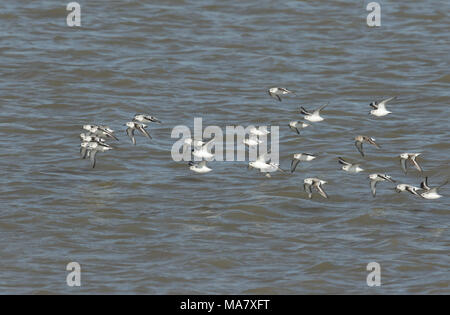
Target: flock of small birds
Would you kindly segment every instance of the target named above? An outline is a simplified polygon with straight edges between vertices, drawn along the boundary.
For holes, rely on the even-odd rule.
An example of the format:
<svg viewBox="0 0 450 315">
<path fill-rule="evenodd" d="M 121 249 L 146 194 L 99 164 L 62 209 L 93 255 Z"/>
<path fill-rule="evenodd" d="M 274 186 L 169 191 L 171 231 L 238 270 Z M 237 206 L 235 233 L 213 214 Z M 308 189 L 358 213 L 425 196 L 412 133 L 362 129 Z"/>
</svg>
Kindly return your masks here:
<svg viewBox="0 0 450 315">
<path fill-rule="evenodd" d="M 106 152 L 114 148 L 105 142 L 108 138 L 119 141 L 110 127 L 101 125 L 84 125 L 82 129 L 86 132 L 80 134 L 81 142 L 80 154 L 83 159 L 90 158 L 93 169 L 96 164 L 96 152 Z M 209 173 L 213 170 L 207 166 L 207 161 L 215 157 L 208 148 L 214 143 L 214 139 L 194 139 L 186 138 L 182 146 L 191 148 L 192 155 L 202 161 L 198 162 L 190 161 L 188 164 L 191 171 L 201 174 Z M 437 190 L 447 184 L 448 180 L 436 187 L 429 187 L 428 182 L 428 177 L 425 177 L 419 187 L 407 184 L 397 184 L 394 190 L 399 193 L 406 192 L 424 199 L 438 199 L 442 197 Z M 153 123 L 162 124 L 160 120 L 153 116 L 144 114 L 136 114 L 132 121 L 126 123 L 126 134 L 131 140 L 132 144 L 136 145 L 135 131 L 139 132 L 148 139 L 152 139 L 146 124 Z M 288 127 L 300 135 L 302 129 L 309 127 L 313 123 L 325 121 L 320 112 L 329 105 L 325 104 L 312 112 L 301 106 L 300 111 L 305 121 L 291 121 Z M 249 161 L 248 169 L 257 169 L 268 177 L 272 177 L 269 173 L 278 171 L 286 173 L 278 164 L 270 162 L 270 151 L 257 157 L 256 161 Z M 313 188 L 324 198 L 330 198 L 323 188 L 327 181 L 317 178 L 306 178 L 303 182 L 303 187 L 309 198 L 313 198 Z M 422 153 L 399 153 L 400 166 L 406 175 L 408 171 L 408 163 L 422 174 L 423 169 L 416 160 Z M 243 143 L 249 147 L 259 146 L 262 142 L 259 137 L 266 136 L 271 133 L 264 128 L 251 128 L 249 132 L 249 138 L 244 139 Z M 396 99 L 396 96 L 378 102 L 376 101 L 369 104 L 372 109 L 369 114 L 378 117 L 383 117 L 393 112 L 387 110 L 386 103 Z M 372 145 L 378 149 L 382 149 L 373 137 L 359 135 L 354 138 L 356 148 L 363 158 L 365 157 L 364 144 Z M 379 182 L 386 182 L 397 183 L 392 177 L 386 174 L 375 173 L 368 176 L 373 197 L 376 197 L 376 187 Z M 311 162 L 318 157 L 308 153 L 295 153 L 292 158 L 290 172 L 294 173 L 300 162 Z M 338 161 L 342 166 L 342 170 L 353 174 L 357 174 L 365 170 L 359 164 L 355 164 L 339 156 Z M 285 88 L 273 87 L 268 90 L 268 94 L 273 98 L 281 102 L 283 96 L 295 93 Z"/>
</svg>

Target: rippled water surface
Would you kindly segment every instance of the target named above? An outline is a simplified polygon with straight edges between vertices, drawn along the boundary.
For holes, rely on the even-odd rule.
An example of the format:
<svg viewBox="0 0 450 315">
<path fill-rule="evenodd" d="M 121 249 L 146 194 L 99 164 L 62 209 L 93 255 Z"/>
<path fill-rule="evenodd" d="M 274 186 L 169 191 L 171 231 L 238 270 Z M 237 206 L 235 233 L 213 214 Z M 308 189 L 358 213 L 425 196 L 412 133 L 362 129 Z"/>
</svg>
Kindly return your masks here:
<svg viewBox="0 0 450 315">
<path fill-rule="evenodd" d="M 416 170 L 404 175 L 396 156 L 403 152 L 423 152 L 421 162 L 432 186 L 440 184 L 450 176 L 449 110 L 449 1 L 380 1 L 382 18 L 379 29 L 366 26 L 366 1 L 208 1 L 204 0 L 138 1 L 81 1 L 81 28 L 71 28 L 66 25 L 66 4 L 61 1 L 3 1 L 0 5 L 0 129 L 1 143 L 0 293 L 74 293 L 217 294 L 450 293 L 449 186 L 441 188 L 442 199 L 430 201 L 394 192 L 390 183 L 380 183 L 376 199 L 370 195 L 368 173 L 386 172 L 399 182 L 418 185 L 422 178 Z M 177 125 L 193 126 L 194 117 L 203 117 L 203 126 L 256 125 L 280 126 L 280 165 L 288 170 L 292 154 L 302 152 L 318 153 L 317 160 L 299 167 L 294 175 L 277 173 L 269 179 L 255 171 L 248 171 L 246 162 L 210 162 L 210 174 L 197 175 L 190 172 L 186 163 L 171 160 L 172 128 Z M 100 154 L 95 169 L 79 157 L 79 132 L 85 123 L 104 123 L 115 129 L 120 140 L 113 151 Z M 152 142 L 139 136 L 134 147 L 126 136 L 123 125 L 138 111 L 152 114 L 163 120 L 163 125 L 151 125 Z M 328 102 L 323 121 L 304 130 L 300 137 L 287 127 L 289 121 L 300 118 L 299 105 L 312 109 Z M 330 199 L 306 198 L 302 185 L 304 177 L 325 178 Z M 370 101 L 395 95 L 399 97 L 388 106 L 394 114 L 376 119 L 368 115 Z M 383 149 L 367 146 L 367 159 L 362 159 L 352 142 L 357 133 L 375 137 Z M 82 267 L 82 287 L 70 289 L 66 284 L 66 265 L 75 260 Z M 380 263 L 382 287 L 370 289 L 366 283 L 368 262 Z M 367 171 L 357 176 L 342 172 L 337 161 L 338 155 L 360 163 Z M 297 94 L 280 102 L 270 98 L 265 91 L 272 86 L 286 86 Z"/>
</svg>

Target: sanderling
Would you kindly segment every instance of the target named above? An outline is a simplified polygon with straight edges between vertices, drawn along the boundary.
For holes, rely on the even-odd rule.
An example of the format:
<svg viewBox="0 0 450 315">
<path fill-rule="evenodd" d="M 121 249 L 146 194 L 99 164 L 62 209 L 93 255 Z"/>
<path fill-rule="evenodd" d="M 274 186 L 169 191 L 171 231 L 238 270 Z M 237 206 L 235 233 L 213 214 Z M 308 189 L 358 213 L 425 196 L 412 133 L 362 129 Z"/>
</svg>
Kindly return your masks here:
<svg viewBox="0 0 450 315">
<path fill-rule="evenodd" d="M 265 128 L 267 127 L 259 127 L 261 128 L 252 127 L 249 131 L 250 135 L 257 136 L 265 136 L 271 133 Z"/>
<path fill-rule="evenodd" d="M 161 124 L 162 122 L 157 118 L 153 116 L 144 114 L 136 114 L 133 119 L 133 121 L 136 121 L 142 123 L 149 123 L 153 122 Z"/>
<path fill-rule="evenodd" d="M 265 162 L 268 161 L 270 152 L 268 152 L 258 156 L 258 158 L 254 161 L 250 161 L 248 167 L 249 169 L 253 168 L 258 169 L 263 173 L 267 173 L 266 176 L 271 177 L 268 173 L 278 171 L 285 173 L 285 171 L 280 168 L 278 164 L 273 163 L 269 163 Z"/>
<path fill-rule="evenodd" d="M 88 153 L 89 154 L 93 169 L 94 167 L 95 169 L 96 161 L 96 156 L 97 152 L 104 152 L 112 149 L 112 147 L 106 144 L 97 142 L 83 142 L 81 145 L 82 149 L 86 150 L 84 151 L 84 159 Z"/>
<path fill-rule="evenodd" d="M 422 153 L 403 153 L 399 155 L 400 159 L 401 166 L 404 172 L 407 173 L 407 162 L 408 160 L 412 162 L 414 166 L 419 172 L 423 172 L 423 170 L 416 160 L 416 158 Z"/>
<path fill-rule="evenodd" d="M 306 120 L 313 122 L 319 122 L 324 120 L 325 119 L 320 116 L 320 112 L 329 104 L 327 104 L 320 107 L 321 108 L 314 110 L 316 111 L 311 112 L 307 110 L 303 107 L 301 107 L 301 114 L 305 115 L 304 118 Z"/>
<path fill-rule="evenodd" d="M 398 184 L 395 189 L 398 193 L 405 192 L 405 191 L 410 192 L 410 193 L 415 195 L 419 196 L 421 195 L 417 192 L 421 190 L 421 188 L 406 184 Z"/>
<path fill-rule="evenodd" d="M 377 196 L 376 195 L 376 184 L 379 182 L 385 181 L 389 181 L 393 183 L 395 182 L 389 175 L 383 174 L 370 174 L 369 177 L 370 181 L 370 185 L 373 197 Z"/>
<path fill-rule="evenodd" d="M 386 109 L 386 103 L 394 99 L 396 99 L 396 96 L 393 97 L 389 98 L 380 102 L 375 101 L 375 102 L 370 103 L 369 107 L 370 106 L 375 109 L 370 111 L 370 114 L 379 117 L 384 116 L 390 114 L 391 112 Z"/>
<path fill-rule="evenodd" d="M 212 169 L 206 166 L 207 161 L 202 161 L 198 163 L 190 162 L 188 163 L 189 167 L 190 165 L 190 170 L 194 171 L 194 172 L 203 174 L 212 171 Z"/>
<path fill-rule="evenodd" d="M 256 146 L 262 143 L 263 141 L 260 140 L 256 137 L 258 136 L 253 136 L 251 135 L 248 139 L 244 139 L 243 142 L 246 145 L 250 147 Z"/>
<path fill-rule="evenodd" d="M 212 143 L 213 143 L 215 139 L 213 139 L 209 141 L 201 146 L 192 149 L 192 150 L 194 157 L 196 157 L 202 159 L 210 159 L 214 157 L 214 154 L 210 153 L 208 150 L 208 146 Z"/>
<path fill-rule="evenodd" d="M 325 191 L 324 191 L 322 186 L 326 184 L 327 184 L 327 182 L 323 180 L 321 180 L 317 178 L 307 178 L 305 179 L 304 180 L 304 189 L 308 194 L 308 198 L 311 199 L 312 197 L 312 187 L 315 187 L 318 191 L 321 196 L 325 198 L 328 198 L 328 196 Z"/>
<path fill-rule="evenodd" d="M 291 121 L 289 124 L 290 129 L 291 129 L 297 132 L 298 135 L 300 135 L 300 130 L 298 129 L 302 129 L 307 127 L 311 125 L 301 121 Z"/>
<path fill-rule="evenodd" d="M 293 173 L 300 161 L 311 161 L 318 157 L 311 154 L 305 153 L 298 153 L 293 155 L 293 158 L 291 162 L 291 173 Z"/>
<path fill-rule="evenodd" d="M 126 130 L 127 135 L 129 136 L 132 141 L 133 144 L 136 145 L 136 141 L 134 133 L 135 129 L 136 130 L 140 131 L 143 135 L 150 139 L 152 139 L 152 138 L 145 128 L 147 128 L 147 125 L 139 123 L 133 122 L 128 122 L 124 125 L 128 127 Z"/>
<path fill-rule="evenodd" d="M 109 137 L 119 141 L 117 137 L 114 134 L 114 130 L 106 126 L 92 125 L 85 125 L 84 124 L 83 129 L 95 135 L 102 137 Z"/>
<path fill-rule="evenodd" d="M 342 168 L 345 171 L 352 173 L 358 173 L 363 171 L 365 170 L 360 167 L 360 164 L 352 164 L 340 157 L 338 159 L 339 163 L 343 165 Z"/>
<path fill-rule="evenodd" d="M 370 137 L 359 135 L 355 137 L 355 146 L 364 158 L 365 155 L 363 151 L 363 142 L 371 144 L 375 146 L 379 149 L 381 148 L 375 141 L 375 139 Z"/>
<path fill-rule="evenodd" d="M 288 90 L 284 88 L 277 87 L 273 87 L 268 90 L 268 94 L 273 98 L 275 98 L 275 97 L 281 102 L 282 100 L 280 96 L 280 95 L 293 94 L 293 92 Z"/>
<path fill-rule="evenodd" d="M 425 177 L 425 179 L 421 184 L 421 188 L 425 191 L 421 193 L 420 192 L 421 198 L 422 197 L 426 199 L 438 199 L 442 197 L 438 192 L 439 189 L 445 185 L 448 184 L 448 179 L 442 184 L 437 187 L 431 188 L 428 185 L 428 177 Z"/>
</svg>

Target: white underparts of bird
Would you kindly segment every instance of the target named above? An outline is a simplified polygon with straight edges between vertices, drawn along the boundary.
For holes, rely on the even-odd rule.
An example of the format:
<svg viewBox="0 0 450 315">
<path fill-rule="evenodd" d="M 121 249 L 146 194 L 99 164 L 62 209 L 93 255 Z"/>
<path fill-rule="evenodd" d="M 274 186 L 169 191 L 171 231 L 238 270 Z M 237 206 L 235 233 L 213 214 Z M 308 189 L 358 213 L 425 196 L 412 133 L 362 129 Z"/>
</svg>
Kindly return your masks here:
<svg viewBox="0 0 450 315">
<path fill-rule="evenodd" d="M 80 135 L 80 139 L 84 142 L 99 142 L 104 143 L 107 141 L 103 138 L 99 137 L 92 134 L 81 133 Z"/>
<path fill-rule="evenodd" d="M 324 105 L 312 112 L 309 111 L 303 107 L 300 108 L 300 110 L 301 114 L 305 115 L 304 118 L 306 120 L 313 122 L 319 122 L 324 120 L 324 118 L 320 116 L 320 112 L 329 104 L 325 104 L 327 105 Z"/>
<path fill-rule="evenodd" d="M 319 193 L 322 197 L 327 198 L 328 198 L 328 196 L 324 190 L 323 185 L 327 184 L 327 182 L 323 180 L 321 180 L 317 178 L 307 178 L 305 179 L 304 180 L 304 189 L 308 194 L 308 198 L 311 199 L 312 197 L 312 188 L 314 187 Z"/>
<path fill-rule="evenodd" d="M 95 169 L 96 161 L 96 156 L 97 152 L 104 152 L 112 149 L 112 147 L 104 143 L 94 142 L 82 142 L 81 145 L 82 149 L 84 149 L 84 158 L 89 154 L 93 169 L 94 167 Z"/>
<path fill-rule="evenodd" d="M 136 141 L 134 133 L 136 129 L 137 130 L 140 131 L 143 135 L 150 139 L 152 139 L 152 138 L 145 128 L 147 128 L 147 125 L 139 123 L 133 122 L 128 122 L 124 125 L 127 126 L 126 132 L 132 141 L 133 144 L 136 145 Z"/>
<path fill-rule="evenodd" d="M 379 149 L 381 148 L 375 141 L 375 139 L 370 137 L 359 135 L 355 137 L 355 145 L 358 150 L 363 157 L 365 156 L 363 149 L 363 143 L 367 143 L 373 145 Z"/>
<path fill-rule="evenodd" d="M 310 161 L 314 160 L 317 156 L 311 155 L 313 154 L 303 153 L 298 153 L 293 155 L 293 158 L 291 162 L 291 173 L 293 173 L 297 167 L 297 165 L 301 162 Z"/>
<path fill-rule="evenodd" d="M 432 188 L 428 186 L 428 177 L 426 177 L 424 181 L 421 184 L 421 188 L 425 191 L 421 193 L 419 195 L 425 199 L 430 199 L 430 200 L 434 199 L 438 199 L 442 197 L 438 192 L 439 189 L 447 184 L 448 184 L 448 180 L 447 180 L 442 184 L 437 187 Z"/>
<path fill-rule="evenodd" d="M 376 195 L 376 186 L 378 182 L 387 181 L 389 181 L 393 183 L 395 182 L 389 175 L 383 174 L 378 174 L 374 173 L 376 174 L 370 174 L 369 177 L 370 181 L 370 185 L 373 197 L 377 196 Z"/>
<path fill-rule="evenodd" d="M 107 137 L 115 139 L 117 141 L 119 141 L 115 135 L 114 134 L 114 130 L 106 126 L 92 125 L 85 125 L 84 124 L 83 129 L 91 133 L 100 137 Z"/>
<path fill-rule="evenodd" d="M 162 122 L 157 118 L 153 116 L 144 114 L 136 114 L 133 119 L 133 121 L 136 121 L 142 123 L 157 123 L 161 124 Z"/>
<path fill-rule="evenodd" d="M 281 103 L 282 100 L 280 96 L 283 95 L 290 94 L 294 94 L 293 92 L 288 90 L 288 89 L 280 87 L 273 87 L 268 90 L 268 94 L 273 98 L 277 98 Z"/>
<path fill-rule="evenodd" d="M 243 142 L 246 145 L 250 147 L 253 147 L 258 145 L 262 143 L 264 141 L 259 140 L 256 136 L 251 136 L 247 139 L 244 139 Z"/>
<path fill-rule="evenodd" d="M 195 163 L 191 161 L 191 162 L 188 163 L 190 167 L 190 171 L 191 170 L 194 172 L 202 174 L 212 171 L 212 169 L 208 167 L 207 167 L 206 163 L 207 163 L 206 161 L 202 161 L 198 163 Z"/>
<path fill-rule="evenodd" d="M 407 173 L 407 161 L 410 161 L 413 165 L 419 172 L 423 172 L 423 170 L 416 160 L 417 157 L 421 155 L 421 153 L 403 153 L 399 155 L 400 159 L 401 166 L 404 172 Z"/>
<path fill-rule="evenodd" d="M 213 143 L 215 139 L 212 139 L 203 145 L 199 147 L 192 149 L 193 155 L 195 157 L 201 159 L 207 159 L 205 160 L 212 159 L 214 156 L 214 154 L 213 154 L 208 151 L 208 147 Z"/>
<path fill-rule="evenodd" d="M 385 116 L 391 113 L 393 113 L 386 109 L 386 103 L 390 102 L 392 100 L 396 99 L 396 96 L 389 98 L 379 102 L 376 101 L 369 104 L 369 105 L 374 109 L 370 111 L 370 114 L 375 116 L 380 117 Z"/>
<path fill-rule="evenodd" d="M 269 161 L 269 156 L 270 152 L 266 152 L 268 153 L 261 154 L 255 161 L 250 161 L 248 167 L 249 169 L 254 168 L 259 170 L 264 173 L 268 173 L 272 172 L 279 171 L 284 173 L 285 171 L 280 168 L 278 164 L 274 163 L 267 163 L 268 159 Z"/>
<path fill-rule="evenodd" d="M 339 163 L 343 165 L 342 168 L 343 170 L 348 172 L 351 173 L 358 173 L 363 171 L 365 170 L 360 167 L 360 164 L 353 164 L 347 161 L 340 157 L 338 159 Z"/>
<path fill-rule="evenodd" d="M 417 196 L 419 196 L 421 195 L 417 192 L 421 190 L 421 188 L 406 184 L 398 184 L 395 189 L 398 193 L 405 192 L 405 191 L 408 192 Z"/>
<path fill-rule="evenodd" d="M 311 125 L 301 121 L 291 121 L 289 124 L 290 129 L 291 129 L 297 132 L 298 135 L 300 135 L 300 130 L 298 129 L 302 129 L 307 127 Z"/>
<path fill-rule="evenodd" d="M 271 133 L 265 128 L 262 127 L 258 128 L 254 127 L 249 130 L 250 135 L 255 136 L 265 136 Z"/>
</svg>

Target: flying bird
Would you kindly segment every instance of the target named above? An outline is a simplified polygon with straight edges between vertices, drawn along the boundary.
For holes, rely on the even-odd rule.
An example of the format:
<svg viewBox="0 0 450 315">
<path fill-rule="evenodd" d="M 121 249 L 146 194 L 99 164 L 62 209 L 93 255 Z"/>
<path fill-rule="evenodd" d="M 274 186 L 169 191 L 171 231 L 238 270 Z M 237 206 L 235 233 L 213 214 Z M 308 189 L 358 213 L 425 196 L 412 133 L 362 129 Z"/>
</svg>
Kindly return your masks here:
<svg viewBox="0 0 450 315">
<path fill-rule="evenodd" d="M 312 200 L 312 187 L 316 188 L 320 195 L 325 198 L 329 198 L 322 186 L 328 183 L 326 182 L 328 181 L 321 180 L 317 178 L 307 178 L 305 179 L 304 180 L 304 189 L 308 194 L 308 198 Z"/>
<path fill-rule="evenodd" d="M 329 104 L 325 104 L 327 105 L 324 105 L 312 112 L 309 111 L 303 107 L 300 108 L 300 110 L 301 114 L 305 115 L 304 118 L 306 120 L 313 122 L 319 122 L 324 120 L 324 118 L 320 116 L 320 112 Z"/>
<path fill-rule="evenodd" d="M 370 114 L 375 116 L 380 117 L 385 116 L 391 113 L 393 113 L 386 109 L 386 103 L 387 103 L 397 98 L 396 96 L 389 98 L 384 100 L 380 102 L 375 101 L 369 104 L 369 105 L 374 109 L 370 111 Z"/>
<path fill-rule="evenodd" d="M 370 185 L 373 197 L 377 196 L 376 195 L 376 186 L 378 182 L 387 181 L 389 181 L 393 183 L 395 182 L 389 175 L 383 174 L 371 174 L 370 176 L 369 174 L 370 184 Z"/>
<path fill-rule="evenodd" d="M 365 157 L 365 155 L 363 149 L 363 143 L 367 143 L 375 146 L 379 149 L 381 148 L 375 141 L 375 139 L 370 137 L 359 135 L 355 137 L 355 145 L 358 150 L 363 157 Z"/>
<path fill-rule="evenodd" d="M 421 153 L 403 153 L 399 155 L 400 159 L 401 166 L 406 175 L 407 171 L 407 161 L 410 161 L 419 172 L 423 172 L 423 170 L 416 160 L 417 157 L 421 155 Z"/>
<path fill-rule="evenodd" d="M 289 94 L 293 94 L 293 92 L 288 90 L 288 89 L 280 87 L 273 87 L 268 90 L 268 94 L 273 98 L 275 98 L 275 97 L 281 102 L 282 100 L 280 96 L 283 95 Z"/>
</svg>

